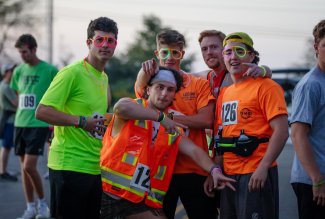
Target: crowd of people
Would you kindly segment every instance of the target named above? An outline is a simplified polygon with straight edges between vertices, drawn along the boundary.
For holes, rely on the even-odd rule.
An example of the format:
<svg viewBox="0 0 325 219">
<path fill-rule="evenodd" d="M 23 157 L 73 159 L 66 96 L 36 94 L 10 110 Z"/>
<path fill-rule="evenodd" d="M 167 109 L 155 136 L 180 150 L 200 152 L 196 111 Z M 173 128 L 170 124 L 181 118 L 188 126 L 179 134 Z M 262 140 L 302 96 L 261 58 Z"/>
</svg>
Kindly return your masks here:
<svg viewBox="0 0 325 219">
<path fill-rule="evenodd" d="M 108 77 L 103 69 L 113 56 L 117 45 L 118 29 L 116 22 L 108 17 L 99 17 L 88 24 L 86 44 L 89 51 L 85 58 L 69 65 L 60 70 L 37 57 L 37 42 L 31 34 L 23 34 L 18 38 L 15 45 L 24 63 L 19 65 L 7 64 L 1 68 L 0 101 L 0 136 L 2 140 L 0 171 L 0 180 L 17 181 L 17 177 L 6 170 L 10 151 L 14 147 L 15 153 L 20 159 L 22 182 L 27 206 L 20 219 L 45 218 L 70 219 L 113 219 L 117 218 L 136 219 L 174 219 L 177 205 L 180 199 L 190 219 L 245 219 L 252 218 L 279 219 L 279 197 L 277 159 L 289 136 L 289 125 L 295 153 L 291 175 L 291 183 L 297 198 L 299 219 L 319 219 L 325 217 L 325 97 L 325 20 L 320 21 L 313 30 L 315 52 L 318 63 L 298 83 L 293 93 L 292 113 L 289 119 L 283 89 L 271 79 L 272 72 L 268 66 L 258 65 L 260 58 L 251 36 L 244 32 L 235 32 L 228 34 L 215 30 L 205 30 L 200 33 L 198 40 L 203 58 L 209 70 L 196 73 L 185 72 L 180 66 L 185 53 L 186 38 L 175 29 L 162 29 L 156 36 L 156 48 L 153 52 L 154 58 L 143 61 L 135 82 L 135 99 L 127 97 L 121 99 L 113 106 L 113 113 L 108 113 L 111 99 Z M 50 135 L 49 126 L 54 126 L 54 133 L 49 150 L 48 161 L 50 188 L 50 208 L 45 197 L 41 178 L 37 168 L 38 157 L 43 154 L 45 143 Z"/>
</svg>

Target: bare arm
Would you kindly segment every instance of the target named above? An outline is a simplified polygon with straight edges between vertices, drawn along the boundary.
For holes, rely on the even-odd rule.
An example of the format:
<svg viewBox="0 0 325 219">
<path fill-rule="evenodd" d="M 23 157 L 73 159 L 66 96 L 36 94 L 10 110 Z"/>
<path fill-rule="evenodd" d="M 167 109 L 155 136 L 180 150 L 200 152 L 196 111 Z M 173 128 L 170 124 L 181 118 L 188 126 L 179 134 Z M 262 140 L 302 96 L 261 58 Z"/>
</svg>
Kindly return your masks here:
<svg viewBox="0 0 325 219">
<path fill-rule="evenodd" d="M 182 153 L 188 156 L 194 161 L 203 169 L 208 172 L 210 172 L 211 168 L 215 165 L 214 163 L 205 151 L 201 148 L 195 145 L 191 140 L 186 137 L 182 137 L 179 144 L 179 149 L 180 153 Z M 235 180 L 229 178 L 224 176 L 222 173 L 213 173 L 214 188 L 217 188 L 219 184 L 219 188 L 223 188 L 227 186 L 233 190 L 235 191 L 235 189 L 231 184 L 230 182 L 235 182 Z"/>
<path fill-rule="evenodd" d="M 259 77 L 265 77 L 270 78 L 272 77 L 272 73 L 271 69 L 267 66 L 263 65 L 259 66 L 253 63 L 242 63 L 250 68 L 244 73 L 244 75 L 256 78 Z"/>
<path fill-rule="evenodd" d="M 187 126 L 190 128 L 201 129 L 211 129 L 213 125 L 214 115 L 215 102 L 214 101 L 210 101 L 207 106 L 204 107 L 198 110 L 198 113 L 194 115 L 187 115 L 189 116 L 183 115 L 174 115 L 174 120 Z"/>
<path fill-rule="evenodd" d="M 289 135 L 288 128 L 288 120 L 286 115 L 279 115 L 274 118 L 270 121 L 270 125 L 273 129 L 273 133 L 270 139 L 269 138 L 269 143 L 265 154 L 258 167 L 252 175 L 248 185 L 250 191 L 255 191 L 259 190 L 264 187 L 265 182 L 267 177 L 268 170 L 272 164 L 277 158 L 283 149 Z"/>
<path fill-rule="evenodd" d="M 108 109 L 109 109 L 112 103 L 112 95 L 110 86 L 108 86 L 107 95 L 107 99 Z"/>
<path fill-rule="evenodd" d="M 121 98 L 115 105 L 113 110 L 116 116 L 125 120 L 148 120 L 157 121 L 160 112 L 158 112 L 155 110 L 147 107 L 145 108 L 135 102 L 130 98 Z M 165 128 L 168 133 L 174 133 L 175 131 L 181 134 L 178 130 L 177 127 L 186 128 L 188 127 L 184 125 L 170 119 L 166 116 L 162 122 L 161 120 L 161 123 Z"/>
<path fill-rule="evenodd" d="M 35 113 L 36 118 L 43 121 L 56 126 L 73 126 L 79 122 L 79 116 L 71 115 L 61 112 L 52 107 L 43 105 L 44 104 L 40 104 L 37 108 L 36 111 L 36 115 Z"/>
<path fill-rule="evenodd" d="M 158 65 L 154 59 L 150 59 L 152 60 L 148 60 L 142 63 L 142 67 L 139 72 L 137 76 L 137 79 L 135 83 L 135 92 L 141 96 L 142 96 L 149 81 L 151 77 L 157 73 L 159 68 Z"/>
<path fill-rule="evenodd" d="M 57 110 L 52 107 L 41 104 L 37 107 L 35 115 L 37 119 L 41 120 L 55 126 L 75 126 L 79 124 L 79 118 L 80 116 L 75 115 L 71 115 Z M 84 126 L 83 129 L 89 132 L 96 132 L 99 134 L 103 134 L 104 130 L 105 127 L 102 125 L 105 119 L 104 118 L 100 119 L 89 118 L 86 120 L 85 127 Z"/>
<path fill-rule="evenodd" d="M 291 137 L 296 154 L 303 167 L 307 173 L 310 177 L 314 185 L 315 185 L 324 179 L 316 162 L 315 163 L 315 158 L 313 153 L 312 146 L 309 141 L 308 136 L 310 131 L 310 127 L 308 124 L 296 122 L 291 125 Z M 325 184 L 318 187 L 313 187 L 313 191 L 314 199 L 317 203 L 321 205 L 325 205 L 324 200 L 321 204 L 321 197 L 325 197 Z"/>
</svg>

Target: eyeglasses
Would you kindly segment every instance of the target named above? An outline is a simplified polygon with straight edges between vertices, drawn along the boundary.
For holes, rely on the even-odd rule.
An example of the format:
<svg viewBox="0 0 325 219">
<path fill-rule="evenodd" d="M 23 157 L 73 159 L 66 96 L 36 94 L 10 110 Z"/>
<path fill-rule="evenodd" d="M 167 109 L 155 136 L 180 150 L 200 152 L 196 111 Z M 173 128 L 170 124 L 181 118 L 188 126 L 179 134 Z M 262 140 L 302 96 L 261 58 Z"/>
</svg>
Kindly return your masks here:
<svg viewBox="0 0 325 219">
<path fill-rule="evenodd" d="M 229 57 L 234 53 L 240 58 L 242 58 L 246 56 L 246 54 L 250 52 L 251 51 L 249 51 L 243 47 L 239 46 L 234 46 L 230 48 L 229 48 L 226 50 L 222 51 L 223 56 Z"/>
<path fill-rule="evenodd" d="M 159 59 L 163 59 L 164 60 L 170 58 L 168 57 L 172 57 L 174 59 L 181 59 L 183 54 L 182 53 L 181 51 L 175 49 L 165 48 L 161 48 L 158 52 L 158 57 Z"/>
<path fill-rule="evenodd" d="M 100 48 L 104 46 L 106 41 L 106 45 L 110 48 L 115 48 L 117 45 L 117 41 L 114 37 L 108 36 L 98 36 L 94 39 L 90 39 L 92 42 L 93 40 L 94 45 L 98 48 Z"/>
</svg>

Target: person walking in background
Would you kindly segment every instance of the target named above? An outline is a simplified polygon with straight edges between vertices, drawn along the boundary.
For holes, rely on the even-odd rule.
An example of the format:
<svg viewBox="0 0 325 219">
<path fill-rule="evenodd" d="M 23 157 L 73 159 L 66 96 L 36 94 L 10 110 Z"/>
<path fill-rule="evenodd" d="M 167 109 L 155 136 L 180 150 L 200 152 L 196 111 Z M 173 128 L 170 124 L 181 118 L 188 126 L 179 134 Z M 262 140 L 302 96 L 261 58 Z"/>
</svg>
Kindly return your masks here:
<svg viewBox="0 0 325 219">
<path fill-rule="evenodd" d="M 206 152 L 201 148 L 197 146 L 185 136 L 181 136 L 183 132 L 178 128 L 186 128 L 186 126 L 176 122 L 167 117 L 169 112 L 168 109 L 172 102 L 176 93 L 182 86 L 182 77 L 178 71 L 168 68 L 160 67 L 157 73 L 149 80 L 146 92 L 147 98 L 138 99 L 122 98 L 114 106 L 114 116 L 112 121 L 106 131 L 103 141 L 103 148 L 101 152 L 101 164 L 103 192 L 101 215 L 101 219 L 113 219 L 118 217 L 129 218 L 144 218 L 148 219 L 159 218 L 166 218 L 162 208 L 164 197 L 169 186 L 178 152 L 185 154 L 191 158 L 201 167 L 212 175 L 214 179 L 214 187 L 217 188 L 218 183 L 221 187 L 228 186 L 233 189 L 230 182 L 236 182 L 223 176 L 219 167 L 214 164 Z"/>
<path fill-rule="evenodd" d="M 49 211 L 44 194 L 43 186 L 40 175 L 37 169 L 38 156 L 43 155 L 44 145 L 48 135 L 48 124 L 35 118 L 35 111 L 38 104 L 57 72 L 57 68 L 38 58 L 36 53 L 37 49 L 37 43 L 34 37 L 29 34 L 23 34 L 17 39 L 15 46 L 20 54 L 24 63 L 16 67 L 11 80 L 10 87 L 18 93 L 18 106 L 15 118 L 14 129 L 14 136 L 15 154 L 20 157 L 22 179 L 23 187 L 27 204 L 27 208 L 21 218 L 24 219 L 35 218 L 45 218 L 49 217 Z M 38 202 L 36 207 L 34 197 L 34 191 L 38 197 Z"/>
<path fill-rule="evenodd" d="M 2 66 L 1 71 L 2 80 L 0 83 L 0 138 L 2 141 L 0 152 L 0 180 L 16 181 L 18 180 L 16 176 L 7 172 L 7 168 L 9 157 L 10 152 L 13 145 L 14 122 L 15 114 L 18 103 L 17 95 L 9 86 L 13 71 L 16 65 L 10 64 L 6 64 Z"/>
<path fill-rule="evenodd" d="M 184 54 L 185 40 L 184 36 L 175 30 L 167 29 L 158 33 L 156 37 L 157 48 L 154 52 L 161 66 L 172 68 L 180 72 L 184 80 L 183 87 L 176 94 L 172 106 L 175 111 L 173 115 L 173 120 L 188 127 L 185 133 L 187 137 L 208 154 L 208 147 L 205 133 L 205 129 L 212 128 L 213 123 L 215 99 L 212 95 L 207 80 L 195 77 L 192 75 L 181 70 L 180 64 Z M 194 162 L 190 157 L 184 154 L 179 154 L 176 161 L 173 176 L 167 193 L 164 202 L 164 212 L 169 219 L 174 218 L 177 205 L 179 198 L 180 198 L 189 218 L 193 219 L 198 218 L 215 219 L 217 216 L 217 210 L 214 199 L 207 196 L 204 192 L 203 185 L 208 173 Z M 143 62 L 141 70 L 139 71 L 135 85 L 136 93 L 139 98 L 143 95 L 149 80 L 156 72 L 157 64 L 154 59 Z"/>
<path fill-rule="evenodd" d="M 325 218 L 325 132 L 325 44 L 325 20 L 321 20 L 313 29 L 314 43 L 314 47 L 317 60 L 317 65 L 308 72 L 299 82 L 296 86 L 293 92 L 292 103 L 292 112 L 290 117 L 291 133 L 291 137 L 295 152 L 291 173 L 291 183 L 297 198 L 299 219 L 321 219 Z"/>
<path fill-rule="evenodd" d="M 288 137 L 288 123 L 286 105 L 282 88 L 275 82 L 270 79 L 246 77 L 245 73 L 249 67 L 244 63 L 251 63 L 258 64 L 259 60 L 259 54 L 253 47 L 253 41 L 248 34 L 241 32 L 236 32 L 226 36 L 223 42 L 223 56 L 226 68 L 231 75 L 232 80 L 234 84 L 222 90 L 218 99 L 218 122 L 219 132 L 217 149 L 220 154 L 223 154 L 223 164 L 224 172 L 227 176 L 236 180 L 238 182 L 234 185 L 236 192 L 227 188 L 221 191 L 220 206 L 220 218 L 225 219 L 242 219 L 253 218 L 278 219 L 279 215 L 278 173 L 277 168 L 276 159 L 281 152 L 285 144 Z"/>
<path fill-rule="evenodd" d="M 39 119 L 54 125 L 54 137 L 51 144 L 48 161 L 51 196 L 51 216 L 55 218 L 69 219 L 73 218 L 84 219 L 99 219 L 100 205 L 102 192 L 99 159 L 102 146 L 102 137 L 104 133 L 103 118 L 109 107 L 110 96 L 108 94 L 108 78 L 104 70 L 105 66 L 114 54 L 117 43 L 118 30 L 116 22 L 106 17 L 100 17 L 91 21 L 88 26 L 86 44 L 89 50 L 88 55 L 83 59 L 63 68 L 54 79 L 39 105 L 36 112 L 36 117 Z"/>
</svg>

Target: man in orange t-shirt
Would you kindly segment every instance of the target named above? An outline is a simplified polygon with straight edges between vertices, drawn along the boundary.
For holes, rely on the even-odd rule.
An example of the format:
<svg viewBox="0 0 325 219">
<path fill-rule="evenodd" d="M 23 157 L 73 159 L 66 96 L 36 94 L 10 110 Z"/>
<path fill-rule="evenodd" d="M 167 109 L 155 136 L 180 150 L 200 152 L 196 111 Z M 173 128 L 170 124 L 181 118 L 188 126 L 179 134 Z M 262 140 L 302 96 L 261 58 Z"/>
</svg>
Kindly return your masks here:
<svg viewBox="0 0 325 219">
<path fill-rule="evenodd" d="M 208 81 L 204 79 L 195 77 L 181 70 L 180 63 L 184 55 L 185 37 L 177 31 L 168 29 L 160 32 L 156 37 L 157 43 L 157 49 L 154 53 L 158 59 L 161 66 L 169 67 L 180 71 L 184 79 L 184 85 L 176 95 L 171 107 L 182 113 L 180 114 L 176 113 L 172 116 L 174 120 L 189 127 L 185 132 L 192 141 L 208 153 L 208 147 L 205 132 L 205 128 L 211 128 L 213 124 L 215 100 L 211 93 Z M 197 218 L 214 219 L 218 216 L 214 198 L 208 197 L 204 192 L 203 185 L 208 173 L 201 168 L 186 155 L 179 154 L 175 166 L 173 177 L 168 191 L 164 201 L 164 209 L 166 216 L 170 219 L 174 218 L 178 200 L 180 198 L 183 204 L 189 218 Z M 138 96 L 143 96 L 145 88 L 151 76 L 157 72 L 158 66 L 153 58 L 142 63 L 142 67 L 138 75 L 135 87 L 136 92 Z"/>
<path fill-rule="evenodd" d="M 254 79 L 243 75 L 247 70 L 248 66 L 241 63 L 253 63 L 257 64 L 259 60 L 259 53 L 253 49 L 253 40 L 245 33 L 238 32 L 227 35 L 223 42 L 223 55 L 226 67 L 231 75 L 234 84 L 223 90 L 220 95 L 223 97 L 218 99 L 218 107 L 220 112 L 218 122 L 222 128 L 217 149 L 223 154 L 223 165 L 225 173 L 230 177 L 237 180 L 236 187 L 236 192 L 226 189 L 221 192 L 220 208 L 221 214 L 221 218 L 235 218 L 239 219 L 252 218 L 258 218 L 277 219 L 279 210 L 278 193 L 278 177 L 276 159 L 281 152 L 288 137 L 288 123 L 286 106 L 283 91 L 280 86 L 270 79 L 264 79 L 260 78 Z"/>
</svg>

